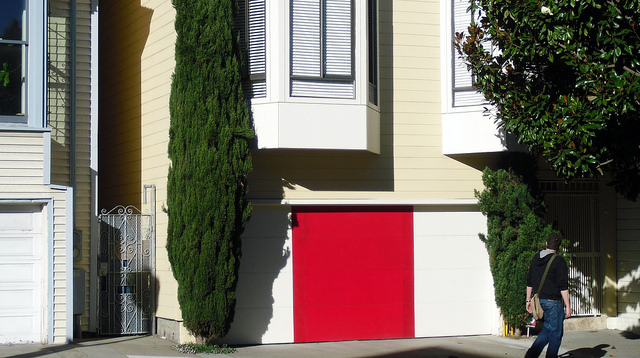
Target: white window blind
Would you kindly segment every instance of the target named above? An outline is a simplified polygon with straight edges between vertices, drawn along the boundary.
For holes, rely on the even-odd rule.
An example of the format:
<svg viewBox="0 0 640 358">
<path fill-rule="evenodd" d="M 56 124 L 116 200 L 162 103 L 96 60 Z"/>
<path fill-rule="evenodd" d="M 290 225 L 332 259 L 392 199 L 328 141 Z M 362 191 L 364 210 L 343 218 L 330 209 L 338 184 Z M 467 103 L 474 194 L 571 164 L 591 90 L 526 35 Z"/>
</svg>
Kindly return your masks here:
<svg viewBox="0 0 640 358">
<path fill-rule="evenodd" d="M 460 57 L 456 50 L 452 46 L 452 80 L 453 102 L 453 107 L 481 105 L 487 103 L 482 94 L 478 92 L 473 86 L 473 77 L 466 64 Z M 468 36 L 468 25 L 475 19 L 472 13 L 467 11 L 470 5 L 469 0 L 452 0 L 453 25 L 452 34 L 453 39 L 456 32 L 463 32 Z"/>
<path fill-rule="evenodd" d="M 353 41 L 353 0 L 291 0 L 291 96 L 338 98 L 354 98 L 354 77 L 353 60 L 354 56 Z"/>
<path fill-rule="evenodd" d="M 238 16 L 236 21 L 236 25 L 241 34 L 240 39 L 243 52 L 243 59 L 245 63 L 244 74 L 244 85 L 246 94 L 250 98 L 266 97 L 266 4 L 265 0 L 238 0 Z"/>
<path fill-rule="evenodd" d="M 351 1 L 337 0 L 325 0 L 326 7 L 325 20 L 325 45 L 325 51 L 326 55 L 325 62 L 326 75 L 345 76 L 351 78 L 352 74 L 352 26 Z"/>
</svg>

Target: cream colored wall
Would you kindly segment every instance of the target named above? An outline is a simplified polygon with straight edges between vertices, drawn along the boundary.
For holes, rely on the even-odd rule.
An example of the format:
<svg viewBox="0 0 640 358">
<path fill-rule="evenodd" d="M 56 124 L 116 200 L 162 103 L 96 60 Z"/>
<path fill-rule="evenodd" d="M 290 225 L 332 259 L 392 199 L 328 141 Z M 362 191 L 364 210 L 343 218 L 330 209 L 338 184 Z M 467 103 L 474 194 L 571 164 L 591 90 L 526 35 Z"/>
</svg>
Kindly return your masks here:
<svg viewBox="0 0 640 358">
<path fill-rule="evenodd" d="M 440 69 L 440 2 L 436 0 L 380 1 L 380 27 L 381 151 L 379 155 L 363 152 L 327 151 L 254 151 L 254 171 L 250 177 L 250 197 L 254 199 L 367 199 L 392 200 L 473 199 L 473 189 L 482 189 L 481 172 L 455 160 L 442 155 Z"/>
<path fill-rule="evenodd" d="M 617 203 L 617 278 L 616 282 L 617 292 L 617 318 L 609 318 L 608 324 L 609 328 L 632 331 L 636 333 L 640 333 L 640 225 L 638 225 L 638 217 L 640 217 L 640 203 L 636 202 L 632 202 L 619 197 Z"/>
<path fill-rule="evenodd" d="M 44 284 L 43 295 L 49 304 L 44 309 L 43 320 L 49 341 L 55 343 L 67 343 L 68 325 L 73 323 L 67 321 L 67 287 L 72 284 L 67 281 L 67 260 L 72 258 L 67 257 L 66 250 L 67 234 L 70 229 L 67 224 L 67 192 L 62 187 L 59 191 L 43 184 L 45 159 L 45 141 L 49 141 L 49 135 L 41 132 L 21 132 L 0 130 L 0 202 L 7 201 L 35 200 L 45 203 L 52 203 L 53 207 L 47 207 L 45 213 L 53 211 L 52 216 L 46 216 L 47 227 L 46 232 L 54 231 L 50 236 L 52 240 L 53 257 L 43 265 L 47 273 L 43 275 Z M 53 332 L 49 331 L 49 313 L 53 313 Z M 53 287 L 50 287 L 48 272 L 53 267 Z M 48 294 L 49 290 L 53 290 L 53 302 L 49 302 Z M 53 217 L 53 222 L 49 221 L 49 217 Z"/>
<path fill-rule="evenodd" d="M 156 191 L 156 278 L 160 282 L 157 300 L 157 316 L 177 320 L 182 320 L 177 299 L 177 284 L 170 269 L 166 248 L 167 224 L 167 217 L 162 208 L 166 206 L 167 175 L 170 162 L 167 155 L 169 124 L 169 99 L 171 84 L 171 77 L 175 65 L 174 56 L 175 32 L 173 23 L 175 12 L 170 1 L 162 0 L 142 0 L 139 5 L 152 11 L 149 33 L 146 43 L 141 55 L 141 81 L 142 145 L 142 185 L 155 185 Z"/>
<path fill-rule="evenodd" d="M 68 185 L 70 181 L 70 112 L 71 90 L 70 82 L 71 78 L 70 70 L 72 69 L 69 50 L 71 45 L 70 32 L 70 5 L 68 0 L 51 0 L 49 4 L 48 29 L 48 48 L 50 63 L 48 78 L 49 86 L 48 93 L 48 113 L 47 124 L 51 131 L 52 144 L 51 163 L 51 182 Z"/>
<path fill-rule="evenodd" d="M 5 132 L 0 129 L 0 185 L 5 193 L 18 193 L 22 191 L 33 191 L 33 188 L 38 188 L 43 186 L 44 164 L 44 138 L 42 133 L 18 132 Z"/>
<path fill-rule="evenodd" d="M 150 23 L 154 14 L 153 9 L 144 6 L 141 1 L 113 0 L 100 3 L 100 87 L 100 116 L 99 136 L 102 146 L 99 155 L 99 183 L 100 208 L 109 210 L 118 205 L 133 205 L 140 208 L 141 204 L 142 178 L 142 65 L 142 54 L 149 42 L 150 32 Z"/>
</svg>

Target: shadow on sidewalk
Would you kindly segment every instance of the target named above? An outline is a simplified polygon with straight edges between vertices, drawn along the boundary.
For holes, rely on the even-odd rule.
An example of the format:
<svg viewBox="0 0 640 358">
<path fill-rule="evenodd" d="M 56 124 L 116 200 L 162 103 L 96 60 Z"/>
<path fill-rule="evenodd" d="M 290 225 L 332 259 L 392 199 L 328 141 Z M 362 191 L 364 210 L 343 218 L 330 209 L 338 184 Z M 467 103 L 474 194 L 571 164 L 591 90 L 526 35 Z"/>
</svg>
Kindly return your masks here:
<svg viewBox="0 0 640 358">
<path fill-rule="evenodd" d="M 490 354 L 472 353 L 468 351 L 459 351 L 457 350 L 439 347 L 430 347 L 426 348 L 421 348 L 377 355 L 367 356 L 367 358 L 424 358 L 428 357 L 457 358 L 495 358 L 496 354 Z"/>
<path fill-rule="evenodd" d="M 136 335 L 138 336 L 120 337 L 115 337 L 111 336 L 76 339 L 72 343 L 59 345 L 25 345 L 25 347 L 33 346 L 34 348 L 29 352 L 20 353 L 4 357 L 5 358 L 28 358 L 41 357 L 47 355 L 56 355 L 81 348 L 92 347 L 106 345 L 111 345 L 120 342 L 128 341 L 128 342 L 150 336 L 148 335 Z"/>
<path fill-rule="evenodd" d="M 591 348 L 581 348 L 569 351 L 559 356 L 561 358 L 597 358 L 604 357 L 608 352 L 604 349 L 611 345 L 605 344 L 600 344 Z"/>
</svg>

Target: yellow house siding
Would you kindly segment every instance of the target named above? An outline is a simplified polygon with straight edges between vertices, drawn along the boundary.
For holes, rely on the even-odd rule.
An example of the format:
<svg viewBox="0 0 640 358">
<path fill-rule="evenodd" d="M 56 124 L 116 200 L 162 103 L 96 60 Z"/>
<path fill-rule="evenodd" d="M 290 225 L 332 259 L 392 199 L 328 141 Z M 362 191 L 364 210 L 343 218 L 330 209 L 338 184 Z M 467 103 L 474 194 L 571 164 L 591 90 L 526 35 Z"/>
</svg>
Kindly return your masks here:
<svg viewBox="0 0 640 358">
<path fill-rule="evenodd" d="M 635 318 L 635 324 L 637 324 L 640 313 L 640 288 L 637 283 L 640 278 L 638 270 L 640 266 L 640 226 L 637 219 L 640 215 L 640 205 L 636 202 L 632 202 L 619 197 L 617 203 L 617 260 L 617 299 L 618 307 L 617 314 L 626 318 L 631 317 Z M 625 327 L 622 329 L 627 329 L 630 327 Z M 639 329 L 636 325 L 635 330 Z"/>
<path fill-rule="evenodd" d="M 70 168 L 71 142 L 70 133 L 71 125 L 70 121 L 71 101 L 71 72 L 72 68 L 70 51 L 71 45 L 70 2 L 66 0 L 51 0 L 49 4 L 48 29 L 48 50 L 50 62 L 48 76 L 49 87 L 48 92 L 48 106 L 47 124 L 52 130 L 51 138 L 52 142 L 51 163 L 51 182 L 62 185 L 70 185 Z"/>
<path fill-rule="evenodd" d="M 51 64 L 49 75 L 49 106 L 48 125 L 52 130 L 51 183 L 63 185 L 74 185 L 74 199 L 75 206 L 74 215 L 75 231 L 81 235 L 82 248 L 81 260 L 74 262 L 75 267 L 89 271 L 91 230 L 91 175 L 90 163 L 91 153 L 91 76 L 91 46 L 98 46 L 91 43 L 91 0 L 76 0 L 75 23 L 75 63 L 71 64 L 72 58 L 71 47 L 74 45 L 71 40 L 72 23 L 70 2 L 66 0 L 51 0 L 50 4 L 49 25 L 49 49 Z M 82 330 L 87 330 L 89 312 L 86 309 L 81 319 Z M 72 69 L 75 69 L 75 101 L 71 93 Z M 89 275 L 85 275 L 85 292 L 89 292 Z M 85 298 L 85 307 L 89 307 L 88 294 Z M 75 110 L 75 118 L 72 117 Z M 75 133 L 70 132 L 75 129 Z"/>
<path fill-rule="evenodd" d="M 116 0 L 100 3 L 100 17 L 110 24 L 109 28 L 100 30 L 100 66 L 101 70 L 100 85 L 101 96 L 100 111 L 100 140 L 109 142 L 109 150 L 103 149 L 100 153 L 100 208 L 110 209 L 116 205 L 132 205 L 141 208 L 142 174 L 142 83 L 143 63 L 142 54 L 148 44 L 151 20 L 154 15 L 154 9 L 147 7 L 145 3 L 122 0 Z M 116 62 L 108 54 L 118 54 Z M 170 1 L 166 1 L 167 6 L 171 7 Z"/>
<path fill-rule="evenodd" d="M 98 45 L 91 42 L 91 31 L 97 31 L 91 27 L 91 0 L 76 0 L 76 99 L 75 103 L 76 121 L 75 161 L 76 165 L 75 176 L 75 231 L 81 235 L 81 259 L 74 262 L 75 267 L 85 270 L 85 300 L 84 305 L 85 309 L 81 317 L 81 331 L 88 331 L 90 302 L 89 301 L 89 267 L 91 252 L 91 239 L 100 236 L 91 232 L 91 220 L 97 220 L 91 217 L 91 207 L 93 203 L 91 188 L 91 180 L 92 174 L 90 164 L 92 150 L 97 150 L 97 148 L 91 148 L 91 75 L 91 48 Z"/>
<path fill-rule="evenodd" d="M 149 33 L 141 57 L 141 96 L 142 132 L 141 154 L 142 160 L 142 185 L 155 185 L 156 203 L 155 207 L 156 221 L 156 276 L 161 285 L 158 291 L 156 314 L 161 317 L 179 321 L 181 316 L 177 299 L 177 285 L 170 268 L 166 250 L 167 217 L 162 209 L 166 202 L 167 175 L 170 162 L 167 153 L 169 137 L 169 98 L 171 87 L 171 77 L 175 65 L 174 54 L 175 34 L 174 25 L 175 11 L 170 1 L 158 0 L 142 1 L 140 5 L 152 12 L 149 28 Z"/>
<path fill-rule="evenodd" d="M 42 133 L 0 132 L 0 185 L 43 185 L 43 164 L 44 166 L 43 156 L 44 146 Z"/>
</svg>

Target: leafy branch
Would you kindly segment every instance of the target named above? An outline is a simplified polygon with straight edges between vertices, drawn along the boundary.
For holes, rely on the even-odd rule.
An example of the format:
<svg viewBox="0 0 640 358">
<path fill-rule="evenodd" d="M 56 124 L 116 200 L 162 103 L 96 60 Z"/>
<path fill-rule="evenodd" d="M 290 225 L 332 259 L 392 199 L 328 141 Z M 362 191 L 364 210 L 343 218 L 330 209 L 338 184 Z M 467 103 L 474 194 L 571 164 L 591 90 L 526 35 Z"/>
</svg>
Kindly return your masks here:
<svg viewBox="0 0 640 358">
<path fill-rule="evenodd" d="M 561 177 L 567 180 L 579 177 L 596 177 L 607 173 L 619 192 L 634 200 L 640 192 L 640 140 L 636 135 L 640 130 L 640 46 L 640 4 L 637 0 L 595 1 L 556 0 L 552 4 L 545 1 L 471 0 L 470 9 L 480 12 L 479 21 L 470 24 L 466 32 L 455 34 L 454 45 L 474 75 L 476 87 L 495 108 L 498 123 L 534 152 L 543 156 Z"/>
<path fill-rule="evenodd" d="M 7 64 L 6 62 L 2 64 L 2 68 L 0 70 L 0 81 L 4 87 L 8 86 L 10 80 L 8 68 L 8 62 Z"/>
</svg>

